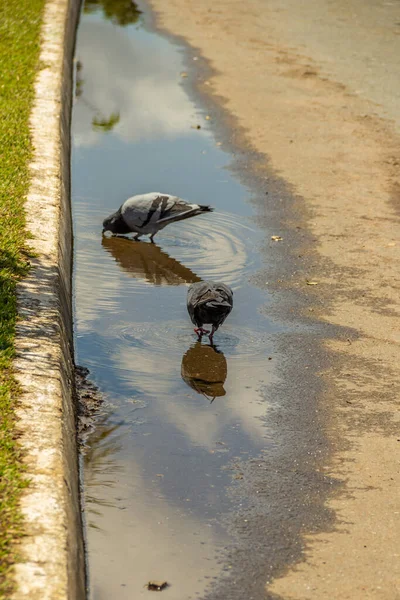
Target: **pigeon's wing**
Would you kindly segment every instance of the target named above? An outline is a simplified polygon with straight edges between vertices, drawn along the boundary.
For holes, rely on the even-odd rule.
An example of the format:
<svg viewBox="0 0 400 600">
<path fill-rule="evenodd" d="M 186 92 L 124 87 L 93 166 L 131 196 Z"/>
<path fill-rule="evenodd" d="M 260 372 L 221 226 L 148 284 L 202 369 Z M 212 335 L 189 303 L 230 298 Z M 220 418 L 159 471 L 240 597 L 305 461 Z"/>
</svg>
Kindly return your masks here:
<svg viewBox="0 0 400 600">
<path fill-rule="evenodd" d="M 156 192 L 134 196 L 125 201 L 121 208 L 121 212 L 124 219 L 127 224 L 134 229 L 141 229 L 145 227 L 149 224 L 154 224 L 171 210 L 179 199 L 181 203 L 185 202 L 174 196 L 169 195 Z M 190 206 L 186 202 L 186 207 Z"/>
<path fill-rule="evenodd" d="M 225 284 L 221 282 L 217 282 L 213 283 L 213 288 L 223 296 L 225 300 L 227 300 L 232 307 L 233 305 L 233 292 L 231 288 Z"/>
<path fill-rule="evenodd" d="M 202 281 L 201 282 L 197 282 L 189 286 L 188 290 L 187 299 L 187 304 L 195 307 L 198 303 L 201 298 L 204 294 L 209 288 L 209 283 Z"/>
<path fill-rule="evenodd" d="M 167 204 L 157 220 L 157 224 L 164 225 L 173 222 L 179 221 L 194 216 L 203 212 L 212 212 L 213 209 L 209 206 L 204 205 L 200 205 L 193 203 L 191 204 L 184 200 L 178 197 L 171 197 L 171 202 Z"/>
<path fill-rule="evenodd" d="M 193 323 L 197 325 L 195 314 L 199 301 L 203 294 L 207 291 L 208 287 L 207 282 L 197 282 L 189 286 L 187 296 L 187 309 L 190 317 Z"/>
</svg>

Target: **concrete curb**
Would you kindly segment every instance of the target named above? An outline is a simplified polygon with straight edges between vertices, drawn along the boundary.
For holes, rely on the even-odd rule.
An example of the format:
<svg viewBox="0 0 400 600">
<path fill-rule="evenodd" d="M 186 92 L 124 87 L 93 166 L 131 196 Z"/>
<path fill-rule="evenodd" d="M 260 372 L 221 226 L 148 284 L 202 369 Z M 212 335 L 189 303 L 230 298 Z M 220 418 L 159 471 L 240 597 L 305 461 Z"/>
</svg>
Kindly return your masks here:
<svg viewBox="0 0 400 600">
<path fill-rule="evenodd" d="M 72 232 L 70 204 L 70 122 L 72 87 L 72 64 L 75 34 L 81 0 L 48 0 L 43 19 L 41 59 L 44 67 L 38 74 L 35 89 L 35 102 L 31 117 L 34 157 L 31 167 L 31 185 L 26 204 L 27 228 L 33 237 L 31 245 L 36 254 L 30 273 L 18 286 L 18 303 L 20 319 L 17 326 L 15 370 L 22 392 L 17 412 L 20 441 L 24 454 L 30 484 L 21 501 L 26 533 L 18 549 L 20 560 L 15 566 L 16 590 L 11 600 L 80 600 L 85 598 L 84 550 L 79 492 L 78 457 L 76 439 L 73 363 L 71 289 Z"/>
</svg>

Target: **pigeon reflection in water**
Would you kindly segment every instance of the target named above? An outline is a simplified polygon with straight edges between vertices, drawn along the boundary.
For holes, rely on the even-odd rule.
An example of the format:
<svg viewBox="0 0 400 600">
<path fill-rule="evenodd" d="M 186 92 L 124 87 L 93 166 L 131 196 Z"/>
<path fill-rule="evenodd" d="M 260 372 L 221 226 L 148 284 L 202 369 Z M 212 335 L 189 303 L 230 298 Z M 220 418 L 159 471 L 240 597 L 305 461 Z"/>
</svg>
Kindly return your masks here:
<svg viewBox="0 0 400 600">
<path fill-rule="evenodd" d="M 103 236 L 102 241 L 102 246 L 111 254 L 122 270 L 130 274 L 137 279 L 145 281 L 154 285 L 181 285 L 189 282 L 189 284 L 200 281 L 199 277 L 189 269 L 163 251 L 155 244 L 133 242 L 132 240 L 115 237 L 108 238 Z"/>
<path fill-rule="evenodd" d="M 224 354 L 213 345 L 203 345 L 200 340 L 193 344 L 183 356 L 181 367 L 181 375 L 186 384 L 200 394 L 202 394 L 212 402 L 217 397 L 227 395 L 224 386 L 227 376 L 227 362 Z"/>
</svg>

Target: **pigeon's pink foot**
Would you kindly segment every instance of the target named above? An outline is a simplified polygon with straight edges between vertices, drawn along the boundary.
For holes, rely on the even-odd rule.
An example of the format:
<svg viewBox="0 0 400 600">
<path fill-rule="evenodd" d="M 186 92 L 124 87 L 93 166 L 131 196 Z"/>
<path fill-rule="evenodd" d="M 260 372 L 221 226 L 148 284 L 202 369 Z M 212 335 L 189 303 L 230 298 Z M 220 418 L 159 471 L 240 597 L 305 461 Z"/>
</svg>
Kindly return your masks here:
<svg viewBox="0 0 400 600">
<path fill-rule="evenodd" d="M 212 344 L 213 341 L 213 337 L 216 330 L 216 329 L 213 325 L 212 330 L 209 336 L 209 339 Z M 209 333 L 208 331 L 207 333 Z"/>
<path fill-rule="evenodd" d="M 204 329 L 201 327 L 199 328 L 195 328 L 194 330 L 195 332 L 199 337 L 203 335 L 203 334 L 207 334 L 211 333 L 209 331 Z"/>
</svg>

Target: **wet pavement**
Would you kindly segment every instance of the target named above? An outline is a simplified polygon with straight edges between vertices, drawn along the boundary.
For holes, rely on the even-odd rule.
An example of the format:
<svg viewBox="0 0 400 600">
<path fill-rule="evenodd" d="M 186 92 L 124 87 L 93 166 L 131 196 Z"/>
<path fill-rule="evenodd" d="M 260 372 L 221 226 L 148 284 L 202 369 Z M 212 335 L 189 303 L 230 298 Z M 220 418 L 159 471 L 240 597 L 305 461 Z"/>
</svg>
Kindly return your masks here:
<svg viewBox="0 0 400 600">
<path fill-rule="evenodd" d="M 82 14 L 76 49 L 76 93 L 73 115 L 72 185 L 75 244 L 75 339 L 77 364 L 87 368 L 105 400 L 87 444 L 83 467 L 89 577 L 92 600 L 131 599 L 150 593 L 144 585 L 150 580 L 165 580 L 171 585 L 161 593 L 172 600 L 185 600 L 209 593 L 217 579 L 220 585 L 230 570 L 224 559 L 226 550 L 235 546 L 235 538 L 225 522 L 227 514 L 246 511 L 246 493 L 231 493 L 243 481 L 242 462 L 250 464 L 273 445 L 267 419 L 269 403 L 264 390 L 277 380 L 273 370 L 274 336 L 285 329 L 265 316 L 265 306 L 271 301 L 267 292 L 253 283 L 267 260 L 260 250 L 271 232 L 261 226 L 250 200 L 258 191 L 243 185 L 228 168 L 233 157 L 223 151 L 214 135 L 212 118 L 188 96 L 182 84 L 186 74 L 182 49 L 147 27 L 137 9 L 116 13 L 119 4 L 90 2 Z M 156 236 L 156 244 L 101 236 L 101 221 L 131 195 L 153 191 L 175 194 L 193 202 L 212 204 L 217 211 L 169 226 Z M 216 335 L 214 347 L 205 339 L 199 344 L 186 311 L 186 286 L 203 278 L 225 281 L 234 289 L 234 310 Z M 254 543 L 254 564 L 262 555 Z"/>
</svg>

